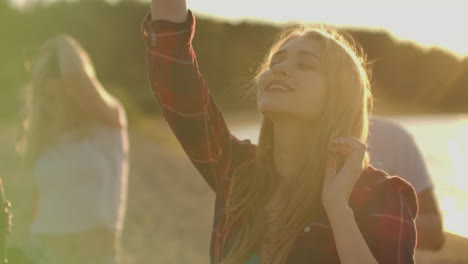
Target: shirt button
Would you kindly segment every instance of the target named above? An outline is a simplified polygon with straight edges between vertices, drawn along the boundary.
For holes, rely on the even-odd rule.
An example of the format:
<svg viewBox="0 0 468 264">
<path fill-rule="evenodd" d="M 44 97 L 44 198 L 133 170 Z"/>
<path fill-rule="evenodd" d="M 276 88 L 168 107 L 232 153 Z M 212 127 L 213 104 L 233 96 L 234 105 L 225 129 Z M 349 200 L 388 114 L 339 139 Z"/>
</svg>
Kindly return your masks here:
<svg viewBox="0 0 468 264">
<path fill-rule="evenodd" d="M 307 226 L 304 228 L 304 232 L 308 232 L 312 229 L 308 226 Z"/>
</svg>

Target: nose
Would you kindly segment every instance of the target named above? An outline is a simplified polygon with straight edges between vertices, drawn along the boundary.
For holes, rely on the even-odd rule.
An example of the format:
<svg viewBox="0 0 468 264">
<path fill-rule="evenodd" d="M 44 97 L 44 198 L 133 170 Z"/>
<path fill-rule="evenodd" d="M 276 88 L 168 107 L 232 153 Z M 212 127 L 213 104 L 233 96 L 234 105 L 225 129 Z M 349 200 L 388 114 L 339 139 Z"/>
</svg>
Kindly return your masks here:
<svg viewBox="0 0 468 264">
<path fill-rule="evenodd" d="M 273 64 L 272 70 L 275 75 L 286 76 L 288 75 L 288 71 L 287 73 L 285 62 L 281 62 L 274 65 Z"/>
</svg>

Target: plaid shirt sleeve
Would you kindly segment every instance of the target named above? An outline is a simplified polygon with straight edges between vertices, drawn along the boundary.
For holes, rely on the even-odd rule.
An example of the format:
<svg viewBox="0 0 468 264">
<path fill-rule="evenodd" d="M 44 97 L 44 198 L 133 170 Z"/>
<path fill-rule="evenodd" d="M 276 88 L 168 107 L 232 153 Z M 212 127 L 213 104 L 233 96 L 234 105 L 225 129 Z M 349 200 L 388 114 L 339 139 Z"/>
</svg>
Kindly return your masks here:
<svg viewBox="0 0 468 264">
<path fill-rule="evenodd" d="M 222 115 L 215 103 L 198 68 L 196 57 L 192 47 L 195 25 L 195 18 L 189 10 L 187 22 L 183 23 L 176 23 L 160 20 L 152 21 L 149 13 L 142 23 L 142 33 L 147 49 L 147 62 L 150 84 L 154 94 L 160 105 L 162 112 L 173 132 L 188 156 L 212 189 L 216 192 L 221 179 L 229 173 L 245 151 L 251 145 L 249 141 L 239 141 L 230 134 Z"/>
<path fill-rule="evenodd" d="M 370 249 L 379 264 L 405 264 L 414 263 L 414 252 L 416 247 L 417 235 L 415 220 L 418 211 L 417 198 L 414 189 L 409 183 L 398 177 L 391 177 L 373 191 L 372 200 L 369 207 L 363 212 L 359 214 L 358 224 Z"/>
</svg>

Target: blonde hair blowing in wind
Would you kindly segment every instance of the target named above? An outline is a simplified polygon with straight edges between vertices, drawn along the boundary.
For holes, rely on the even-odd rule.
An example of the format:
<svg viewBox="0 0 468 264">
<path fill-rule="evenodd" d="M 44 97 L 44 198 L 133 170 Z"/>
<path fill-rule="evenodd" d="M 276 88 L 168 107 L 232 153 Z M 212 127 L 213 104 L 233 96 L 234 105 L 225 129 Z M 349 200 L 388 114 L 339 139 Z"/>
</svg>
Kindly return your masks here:
<svg viewBox="0 0 468 264">
<path fill-rule="evenodd" d="M 55 100 L 60 100 L 60 109 L 56 110 L 66 113 L 68 125 L 78 134 L 86 136 L 90 126 L 93 121 L 91 116 L 87 115 L 79 105 L 78 102 L 89 100 L 90 96 L 97 97 L 98 93 L 108 100 L 113 100 L 112 97 L 103 87 L 96 85 L 84 96 L 82 87 L 68 87 L 70 83 L 80 81 L 76 78 L 86 78 L 92 81 L 96 80 L 96 74 L 91 60 L 86 52 L 76 40 L 64 34 L 49 40 L 44 44 L 40 48 L 36 59 L 30 63 L 31 80 L 30 84 L 25 87 L 24 94 L 25 100 L 24 119 L 22 125 L 23 135 L 18 145 L 18 151 L 23 153 L 25 157 L 26 166 L 31 166 L 42 152 L 46 149 L 61 132 L 49 125 L 55 117 L 44 110 L 44 106 L 50 104 L 50 96 L 46 89 L 47 81 L 52 79 L 59 80 L 63 86 L 59 90 Z"/>
<path fill-rule="evenodd" d="M 320 58 L 327 89 L 326 101 L 318 120 L 319 128 L 309 139 L 309 153 L 305 163 L 286 193 L 288 197 L 282 197 L 283 201 L 278 200 L 266 210 L 266 206 L 276 191 L 278 180 L 273 168 L 273 122 L 264 116 L 262 123 L 255 163 L 242 166 L 235 174 L 226 210 L 227 222 L 224 228 L 230 228 L 234 222 L 242 221 L 238 236 L 232 248 L 224 260 L 222 264 L 235 264 L 242 263 L 256 251 L 268 244 L 261 261 L 270 264 L 284 264 L 297 236 L 310 221 L 324 212 L 321 195 L 329 142 L 339 137 L 353 136 L 366 143 L 368 132 L 368 122 L 372 107 L 373 100 L 370 88 L 369 66 L 361 49 L 334 30 L 322 25 L 304 25 L 290 28 L 281 33 L 278 41 L 274 44 L 256 76 L 255 81 L 267 68 L 273 54 L 283 47 L 291 39 L 304 36 L 319 41 L 322 47 Z M 366 155 L 364 167 L 368 166 L 368 156 Z"/>
</svg>

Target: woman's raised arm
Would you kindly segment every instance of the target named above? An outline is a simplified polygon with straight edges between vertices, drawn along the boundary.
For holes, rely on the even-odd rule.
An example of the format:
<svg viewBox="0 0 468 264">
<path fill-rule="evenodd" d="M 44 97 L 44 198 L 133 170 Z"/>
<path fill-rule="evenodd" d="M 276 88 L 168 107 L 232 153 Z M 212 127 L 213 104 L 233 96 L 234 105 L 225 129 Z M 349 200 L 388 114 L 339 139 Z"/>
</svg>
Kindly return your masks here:
<svg viewBox="0 0 468 264">
<path fill-rule="evenodd" d="M 184 0 L 153 0 L 152 10 L 157 14 L 146 17 L 142 24 L 142 32 L 147 48 L 147 60 L 150 85 L 153 92 L 160 105 L 162 112 L 168 123 L 187 155 L 212 189 L 218 192 L 219 182 L 225 180 L 239 164 L 249 159 L 252 145 L 247 141 L 241 142 L 231 135 L 221 112 L 215 103 L 200 72 L 192 45 L 192 40 L 195 28 L 195 19 L 191 12 L 187 11 Z"/>
</svg>

